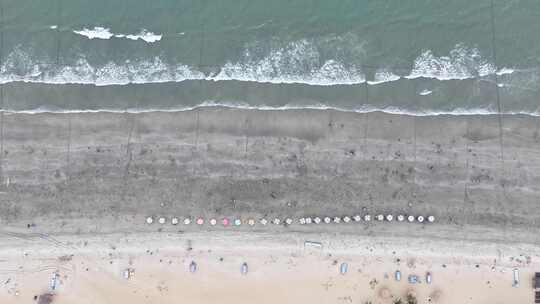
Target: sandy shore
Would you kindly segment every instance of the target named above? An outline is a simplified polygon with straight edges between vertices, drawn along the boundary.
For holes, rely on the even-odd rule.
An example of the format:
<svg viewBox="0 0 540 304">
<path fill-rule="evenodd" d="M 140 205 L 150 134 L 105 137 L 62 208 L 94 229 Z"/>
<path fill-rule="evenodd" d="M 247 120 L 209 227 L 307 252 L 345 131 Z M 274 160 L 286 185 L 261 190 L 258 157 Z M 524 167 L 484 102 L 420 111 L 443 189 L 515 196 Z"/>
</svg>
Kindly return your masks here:
<svg viewBox="0 0 540 304">
<path fill-rule="evenodd" d="M 1 114 L 0 261 L 0 280 L 6 282 L 0 297 L 2 303 L 32 303 L 34 295 L 46 291 L 51 274 L 56 270 L 65 275 L 54 303 L 116 303 L 120 297 L 133 297 L 133 303 L 171 302 L 182 295 L 194 303 L 215 303 L 218 297 L 237 302 L 313 301 L 362 303 L 368 299 L 381 304 L 376 294 L 384 284 L 396 298 L 413 286 L 424 303 L 431 292 L 441 291 L 440 303 L 530 303 L 532 296 L 529 277 L 538 265 L 540 237 L 537 232 L 540 227 L 540 118 L 525 116 L 443 116 L 421 117 L 375 113 L 364 114 L 314 110 L 262 111 L 219 108 L 204 108 L 186 112 L 43 114 Z M 362 222 L 348 225 L 276 225 L 228 228 L 145 224 L 146 217 L 225 217 L 255 218 L 268 217 L 337 216 L 380 213 L 389 214 L 435 215 L 435 224 L 419 224 Z M 427 270 L 434 272 L 434 284 L 410 285 L 404 281 L 411 272 L 423 276 Z M 323 252 L 307 253 L 301 248 L 308 236 L 325 243 Z M 524 283 L 518 288 L 511 288 L 511 269 L 518 266 Z M 133 260 L 136 275 L 127 282 L 120 273 Z M 201 270 L 192 276 L 185 267 L 195 258 Z M 249 277 L 238 274 L 242 259 L 250 264 Z M 348 275 L 340 276 L 337 267 L 344 260 L 350 265 Z M 403 274 L 402 282 L 393 282 L 393 272 L 401 266 Z M 420 261 L 410 268 L 405 261 L 413 258 Z M 373 290 L 368 283 L 375 278 L 379 282 Z M 65 255 L 74 255 L 68 262 L 58 260 Z M 187 240 L 194 241 L 193 250 L 187 250 Z"/>
</svg>

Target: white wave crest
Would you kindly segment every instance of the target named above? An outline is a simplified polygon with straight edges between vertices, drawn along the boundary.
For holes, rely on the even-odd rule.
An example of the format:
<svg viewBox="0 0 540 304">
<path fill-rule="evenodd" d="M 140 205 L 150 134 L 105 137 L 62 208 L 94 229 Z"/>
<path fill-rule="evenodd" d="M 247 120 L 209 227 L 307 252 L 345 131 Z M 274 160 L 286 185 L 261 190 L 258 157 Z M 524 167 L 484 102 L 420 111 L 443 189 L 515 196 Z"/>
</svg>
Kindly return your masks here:
<svg viewBox="0 0 540 304">
<path fill-rule="evenodd" d="M 151 32 L 143 28 L 138 34 L 124 34 L 120 33 L 116 34 L 111 32 L 110 28 L 100 27 L 95 27 L 92 29 L 84 28 L 81 30 L 74 30 L 73 32 L 80 35 L 87 37 L 89 39 L 103 39 L 107 40 L 113 37 L 118 38 L 123 38 L 131 40 L 142 40 L 148 43 L 153 43 L 162 40 L 162 35 Z"/>
<path fill-rule="evenodd" d="M 189 67 L 181 64 L 175 65 L 166 64 L 158 56 L 151 60 L 137 61 L 126 61 L 120 64 L 111 62 L 99 67 L 92 66 L 85 58 L 78 59 L 75 64 L 67 66 L 46 65 L 37 63 L 33 61 L 30 55 L 20 48 L 16 48 L 6 59 L 0 69 L 0 83 L 5 83 L 18 81 L 23 82 L 29 82 L 59 84 L 92 84 L 100 86 L 103 85 L 123 85 L 131 83 L 146 83 L 179 82 L 186 80 L 203 79 L 205 78 L 204 74 Z"/>
<path fill-rule="evenodd" d="M 301 40 L 277 49 L 270 50 L 266 55 L 260 56 L 256 56 L 252 50 L 247 48 L 242 59 L 236 62 L 227 62 L 216 75 L 209 78 L 213 80 L 233 80 L 276 83 L 301 83 L 315 85 L 356 84 L 365 82 L 365 77 L 361 70 L 353 66 L 347 66 L 343 63 L 335 59 L 329 58 L 327 59 L 323 58 L 315 44 L 307 40 Z"/>
<path fill-rule="evenodd" d="M 487 75 L 495 73 L 496 69 L 494 65 L 483 58 L 477 48 L 468 48 L 462 44 L 458 44 L 450 52 L 448 56 L 437 56 L 430 50 L 424 51 L 415 61 L 411 73 L 405 78 L 413 79 L 421 77 L 429 78 L 433 78 L 441 80 L 464 79 Z"/>
<path fill-rule="evenodd" d="M 368 81 L 368 84 L 373 85 L 389 82 L 397 81 L 397 80 L 401 79 L 401 77 L 393 73 L 387 69 L 380 69 L 378 70 L 377 70 L 374 76 L 374 80 L 372 81 Z"/>
<path fill-rule="evenodd" d="M 92 29 L 84 28 L 81 30 L 74 30 L 73 32 L 80 35 L 87 37 L 89 39 L 109 39 L 114 36 L 114 34 L 110 32 L 110 29 L 102 27 L 95 27 Z"/>
<path fill-rule="evenodd" d="M 190 111 L 202 108 L 207 108 L 218 107 L 247 110 L 270 111 L 314 110 L 318 110 L 322 111 L 331 110 L 343 112 L 366 113 L 380 112 L 398 115 L 419 116 L 423 117 L 428 116 L 461 116 L 484 115 L 499 115 L 498 111 L 488 108 L 457 108 L 452 110 L 444 111 L 431 110 L 415 111 L 408 110 L 397 107 L 383 107 L 383 108 L 366 105 L 353 109 L 348 109 L 320 104 L 306 105 L 298 105 L 290 104 L 282 106 L 252 106 L 245 103 L 237 102 L 218 102 L 210 100 L 195 106 L 191 106 L 163 109 L 147 108 L 125 109 L 61 109 L 42 107 L 31 110 L 9 110 L 11 109 L 0 110 L 8 114 L 31 114 L 54 113 L 63 113 L 67 114 L 74 113 L 132 113 L 169 112 L 179 112 Z M 510 111 L 502 113 L 504 115 L 515 115 L 540 116 L 540 110 L 533 112 L 526 112 L 522 111 L 514 112 Z"/>
</svg>

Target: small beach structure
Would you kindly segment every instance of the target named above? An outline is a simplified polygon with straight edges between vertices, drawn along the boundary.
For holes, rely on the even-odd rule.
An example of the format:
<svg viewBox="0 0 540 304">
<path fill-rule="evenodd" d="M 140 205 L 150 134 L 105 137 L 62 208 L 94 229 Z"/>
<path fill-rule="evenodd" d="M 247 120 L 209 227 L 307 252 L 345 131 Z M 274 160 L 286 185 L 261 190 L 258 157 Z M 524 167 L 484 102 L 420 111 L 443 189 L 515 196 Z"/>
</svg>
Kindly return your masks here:
<svg viewBox="0 0 540 304">
<path fill-rule="evenodd" d="M 146 223 L 148 224 L 152 224 L 153 222 L 153 218 L 150 216 L 146 218 Z"/>
<path fill-rule="evenodd" d="M 396 281 L 400 281 L 401 279 L 401 274 L 400 270 L 396 270 L 395 273 L 395 279 Z"/>
<path fill-rule="evenodd" d="M 254 226 L 255 224 L 255 220 L 253 219 L 248 219 L 247 223 L 249 224 L 247 225 Z"/>
<path fill-rule="evenodd" d="M 343 220 L 345 223 L 349 223 L 351 220 L 351 218 L 349 216 L 345 216 L 343 219 Z"/>
<path fill-rule="evenodd" d="M 285 222 L 287 225 L 291 225 L 293 222 L 294 221 L 290 218 L 286 218 L 285 221 Z"/>
<path fill-rule="evenodd" d="M 189 269 L 190 273 L 195 273 L 197 270 L 197 264 L 193 261 L 192 261 L 189 266 Z"/>
<path fill-rule="evenodd" d="M 126 268 L 123 272 L 123 278 L 127 280 L 132 278 L 134 274 L 135 270 L 132 268 Z"/>
<path fill-rule="evenodd" d="M 234 220 L 234 225 L 236 226 L 240 226 L 242 223 L 241 219 L 238 219 L 238 218 Z"/>
<path fill-rule="evenodd" d="M 217 220 L 215 218 L 211 218 L 209 222 L 211 226 L 215 226 L 217 224 Z"/>
<path fill-rule="evenodd" d="M 324 220 L 325 223 L 327 224 L 331 223 L 332 219 L 329 217 L 325 217 Z"/>
<path fill-rule="evenodd" d="M 411 284 L 415 284 L 420 282 L 419 277 L 416 275 L 412 274 L 408 276 L 408 282 Z"/>
<path fill-rule="evenodd" d="M 368 222 L 371 221 L 371 215 L 367 214 L 369 215 L 364 215 L 364 221 Z"/>
<path fill-rule="evenodd" d="M 261 219 L 260 220 L 260 224 L 264 226 L 267 225 L 268 222 L 269 221 L 264 218 L 263 218 Z"/>
<path fill-rule="evenodd" d="M 422 216 L 418 216 L 417 219 L 418 222 L 422 223 L 424 221 L 424 217 Z"/>
<path fill-rule="evenodd" d="M 426 282 L 427 284 L 431 284 L 432 280 L 432 274 L 429 272 L 427 272 L 426 275 Z"/>
<path fill-rule="evenodd" d="M 224 226 L 228 226 L 229 224 L 229 219 L 227 218 L 223 218 L 221 221 L 222 225 Z"/>
<path fill-rule="evenodd" d="M 385 220 L 384 219 L 384 215 L 380 214 L 376 216 L 376 220 L 381 221 Z"/>
<path fill-rule="evenodd" d="M 191 223 L 191 219 L 189 218 L 185 218 L 184 220 L 184 224 L 187 225 L 189 225 Z"/>
<path fill-rule="evenodd" d="M 403 222 L 405 220 L 405 216 L 403 215 L 399 215 L 398 214 L 397 219 L 399 222 Z"/>
<path fill-rule="evenodd" d="M 307 248 L 311 248 L 322 249 L 322 243 L 313 241 L 305 241 L 304 243 L 304 247 Z"/>
<path fill-rule="evenodd" d="M 433 215 L 429 215 L 431 216 L 428 216 L 427 220 L 429 221 L 427 222 L 433 223 L 435 221 L 435 217 Z"/>
<path fill-rule="evenodd" d="M 353 215 L 353 219 L 356 223 L 357 222 L 361 221 L 361 216 L 359 215 L 355 215 L 354 217 Z"/>
<path fill-rule="evenodd" d="M 540 292 L 540 272 L 536 272 L 534 278 L 534 285 L 533 283 L 534 288 L 539 290 Z"/>
<path fill-rule="evenodd" d="M 393 215 L 390 214 L 386 216 L 386 220 L 390 222 L 393 220 Z"/>
<path fill-rule="evenodd" d="M 307 224 L 311 224 L 312 223 L 312 219 L 310 217 L 306 217 L 305 219 L 305 223 Z"/>
<path fill-rule="evenodd" d="M 341 222 L 341 218 L 339 217 L 334 217 L 334 223 L 340 223 Z"/>
<path fill-rule="evenodd" d="M 516 268 L 514 268 L 513 271 L 513 277 L 512 286 L 515 287 L 519 287 L 519 270 Z"/>
<path fill-rule="evenodd" d="M 204 223 L 204 219 L 203 218 L 199 218 L 196 220 L 196 224 L 199 225 L 203 225 Z"/>
<path fill-rule="evenodd" d="M 342 263 L 340 266 L 340 273 L 341 275 L 345 275 L 347 273 L 348 269 L 348 264 L 346 263 Z"/>
<path fill-rule="evenodd" d="M 171 224 L 173 225 L 177 225 L 179 223 L 179 219 L 177 217 L 173 217 L 171 220 Z"/>
<path fill-rule="evenodd" d="M 279 218 L 275 218 L 273 221 L 273 224 L 278 225 L 282 222 L 281 221 Z"/>
<path fill-rule="evenodd" d="M 158 221 L 160 224 L 165 224 L 166 220 L 166 218 L 164 217 L 160 217 Z"/>
<path fill-rule="evenodd" d="M 408 221 L 412 223 L 413 222 L 415 221 L 415 217 L 411 215 L 410 214 L 407 218 Z"/>
<path fill-rule="evenodd" d="M 56 271 L 55 273 L 53 273 L 50 283 L 50 288 L 53 292 L 54 291 L 58 288 L 60 276 Z"/>
<path fill-rule="evenodd" d="M 247 263 L 244 262 L 241 266 L 241 274 L 243 275 L 247 275 L 248 271 L 248 267 Z"/>
<path fill-rule="evenodd" d="M 314 223 L 317 224 L 321 223 L 321 219 L 319 217 L 315 217 L 313 220 Z"/>
</svg>

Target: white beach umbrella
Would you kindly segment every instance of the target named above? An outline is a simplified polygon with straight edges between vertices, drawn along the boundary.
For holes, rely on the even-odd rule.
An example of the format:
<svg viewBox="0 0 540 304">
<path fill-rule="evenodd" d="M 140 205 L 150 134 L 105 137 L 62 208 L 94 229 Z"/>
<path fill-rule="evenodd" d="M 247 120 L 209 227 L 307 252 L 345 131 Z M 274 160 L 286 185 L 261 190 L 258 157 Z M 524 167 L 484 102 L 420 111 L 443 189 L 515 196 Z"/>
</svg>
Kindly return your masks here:
<svg viewBox="0 0 540 304">
<path fill-rule="evenodd" d="M 290 218 L 286 218 L 285 222 L 287 225 L 291 225 L 293 222 L 294 221 Z"/>
<path fill-rule="evenodd" d="M 319 217 L 315 217 L 313 220 L 314 223 L 317 224 L 321 223 L 321 219 Z"/>
<path fill-rule="evenodd" d="M 376 219 L 379 221 L 383 221 L 384 219 L 384 215 L 380 214 L 376 216 Z"/>
<path fill-rule="evenodd" d="M 303 217 L 299 219 L 299 223 L 302 225 L 306 224 L 305 217 L 304 219 Z"/>
<path fill-rule="evenodd" d="M 353 215 L 353 219 L 356 223 L 357 222 L 361 221 L 361 216 L 359 215 L 355 215 L 354 217 Z"/>
<path fill-rule="evenodd" d="M 364 221 L 368 222 L 371 221 L 371 215 L 364 215 Z"/>
<path fill-rule="evenodd" d="M 217 224 L 217 220 L 215 218 L 211 218 L 209 222 L 211 226 L 215 226 Z"/>
<path fill-rule="evenodd" d="M 191 223 L 191 219 L 189 218 L 185 218 L 184 221 L 183 221 L 185 225 L 189 225 Z"/>
<path fill-rule="evenodd" d="M 345 216 L 343 219 L 343 220 L 345 223 L 349 223 L 351 220 L 351 218 L 349 216 Z"/>
<path fill-rule="evenodd" d="M 260 223 L 264 226 L 265 224 L 266 226 L 268 222 L 265 218 L 261 218 L 263 219 L 260 219 Z"/>
<path fill-rule="evenodd" d="M 407 219 L 408 219 L 409 222 L 414 222 L 415 221 L 415 217 L 411 215 L 409 215 Z"/>
<path fill-rule="evenodd" d="M 341 222 L 341 218 L 339 217 L 334 217 L 334 221 L 333 219 L 334 223 L 340 223 Z"/>
<path fill-rule="evenodd" d="M 386 220 L 390 222 L 391 221 L 393 220 L 393 215 L 390 215 L 390 214 L 386 216 Z"/>
<path fill-rule="evenodd" d="M 147 217 L 146 220 L 147 225 L 148 224 L 152 224 L 153 222 L 153 218 L 151 217 Z"/>
<path fill-rule="evenodd" d="M 306 217 L 305 220 L 306 224 L 311 224 L 312 223 L 312 219 L 310 217 Z"/>
<path fill-rule="evenodd" d="M 273 224 L 278 225 L 282 222 L 281 221 L 279 218 L 275 218 L 273 221 Z"/>
<path fill-rule="evenodd" d="M 401 222 L 405 220 L 405 216 L 403 215 L 398 215 L 397 218 L 398 221 Z"/>
<path fill-rule="evenodd" d="M 422 216 L 418 216 L 417 218 L 418 222 L 422 223 L 424 221 L 424 217 Z"/>
<path fill-rule="evenodd" d="M 242 223 L 243 222 L 239 219 L 235 219 L 234 221 L 234 225 L 236 226 L 240 226 Z"/>
<path fill-rule="evenodd" d="M 428 220 L 431 224 L 432 223 L 435 221 L 435 217 L 431 215 L 429 217 L 428 215 Z"/>
<path fill-rule="evenodd" d="M 164 217 L 160 217 L 158 221 L 160 224 L 165 224 L 166 220 Z"/>
<path fill-rule="evenodd" d="M 173 217 L 171 220 L 171 224 L 173 225 L 177 225 L 179 223 L 179 219 L 177 217 Z"/>
<path fill-rule="evenodd" d="M 325 217 L 324 220 L 325 223 L 327 224 L 331 223 L 332 219 L 329 217 Z"/>
</svg>

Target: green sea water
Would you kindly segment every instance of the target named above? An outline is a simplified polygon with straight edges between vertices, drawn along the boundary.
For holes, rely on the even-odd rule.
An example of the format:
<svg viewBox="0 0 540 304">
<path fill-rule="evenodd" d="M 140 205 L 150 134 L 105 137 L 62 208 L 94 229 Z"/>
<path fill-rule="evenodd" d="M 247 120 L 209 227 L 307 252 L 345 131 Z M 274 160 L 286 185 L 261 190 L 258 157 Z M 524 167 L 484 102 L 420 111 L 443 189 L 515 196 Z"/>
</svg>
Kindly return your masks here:
<svg viewBox="0 0 540 304">
<path fill-rule="evenodd" d="M 10 110 L 180 109 L 206 104 L 225 104 L 239 106 L 274 108 L 301 107 L 329 107 L 359 111 L 377 109 L 418 113 L 465 113 L 522 112 L 534 114 L 540 112 L 540 0 L 506 0 L 446 1 L 424 0 L 399 1 L 381 0 L 377 1 L 255 0 L 144 1 L 136 0 L 49 0 L 3 0 L 1 4 L 0 75 L 3 91 L 3 108 Z"/>
</svg>

